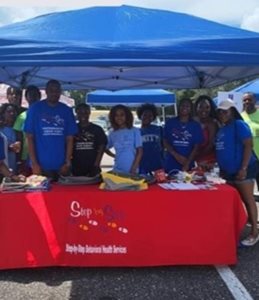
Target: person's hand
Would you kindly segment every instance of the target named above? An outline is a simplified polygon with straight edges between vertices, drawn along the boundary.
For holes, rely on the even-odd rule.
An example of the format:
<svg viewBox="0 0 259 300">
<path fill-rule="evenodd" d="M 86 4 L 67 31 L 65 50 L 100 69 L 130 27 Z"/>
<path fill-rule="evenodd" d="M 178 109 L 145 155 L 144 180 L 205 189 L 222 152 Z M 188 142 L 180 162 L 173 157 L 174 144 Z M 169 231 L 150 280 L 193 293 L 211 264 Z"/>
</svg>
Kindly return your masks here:
<svg viewBox="0 0 259 300">
<path fill-rule="evenodd" d="M 130 169 L 130 174 L 135 175 L 137 174 L 137 169 L 133 167 Z"/>
<path fill-rule="evenodd" d="M 17 153 L 19 153 L 21 150 L 21 143 L 20 141 L 16 141 L 16 142 L 9 145 L 9 149 L 14 152 Z"/>
<path fill-rule="evenodd" d="M 10 177 L 12 181 L 17 182 L 25 182 L 26 181 L 26 177 L 23 175 L 13 175 Z"/>
<path fill-rule="evenodd" d="M 186 157 L 179 154 L 177 154 L 176 156 L 175 154 L 175 159 L 176 159 L 178 163 L 184 166 L 188 161 Z"/>
<path fill-rule="evenodd" d="M 244 180 L 245 179 L 247 175 L 247 171 L 246 168 L 243 168 L 239 170 L 236 176 L 236 179 L 239 180 Z"/>
<path fill-rule="evenodd" d="M 187 172 L 189 169 L 189 162 L 187 161 L 183 164 L 182 171 L 183 171 Z"/>
<path fill-rule="evenodd" d="M 61 167 L 59 171 L 59 174 L 63 176 L 67 176 L 70 172 L 70 167 L 71 167 L 70 163 L 66 163 L 68 162 L 64 163 Z"/>
</svg>

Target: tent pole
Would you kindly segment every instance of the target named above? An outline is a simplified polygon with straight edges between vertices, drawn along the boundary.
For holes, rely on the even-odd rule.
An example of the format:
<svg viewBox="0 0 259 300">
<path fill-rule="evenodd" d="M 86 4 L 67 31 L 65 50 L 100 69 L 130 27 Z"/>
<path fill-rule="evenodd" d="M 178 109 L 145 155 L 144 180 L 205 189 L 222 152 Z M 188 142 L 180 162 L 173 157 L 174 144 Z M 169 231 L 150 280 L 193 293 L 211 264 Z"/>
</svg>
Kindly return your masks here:
<svg viewBox="0 0 259 300">
<path fill-rule="evenodd" d="M 165 106 L 163 105 L 161 106 L 162 110 L 162 116 L 163 122 L 165 125 Z"/>
</svg>

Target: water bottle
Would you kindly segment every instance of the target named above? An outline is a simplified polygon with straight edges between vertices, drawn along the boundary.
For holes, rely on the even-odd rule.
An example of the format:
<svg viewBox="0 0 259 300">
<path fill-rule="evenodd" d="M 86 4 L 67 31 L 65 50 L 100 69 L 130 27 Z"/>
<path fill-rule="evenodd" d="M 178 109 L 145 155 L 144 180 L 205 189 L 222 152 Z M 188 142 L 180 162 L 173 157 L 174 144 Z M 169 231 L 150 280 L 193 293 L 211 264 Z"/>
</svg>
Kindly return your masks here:
<svg viewBox="0 0 259 300">
<path fill-rule="evenodd" d="M 220 169 L 218 164 L 217 161 L 214 165 L 213 169 L 213 173 L 214 177 L 220 177 Z"/>
</svg>

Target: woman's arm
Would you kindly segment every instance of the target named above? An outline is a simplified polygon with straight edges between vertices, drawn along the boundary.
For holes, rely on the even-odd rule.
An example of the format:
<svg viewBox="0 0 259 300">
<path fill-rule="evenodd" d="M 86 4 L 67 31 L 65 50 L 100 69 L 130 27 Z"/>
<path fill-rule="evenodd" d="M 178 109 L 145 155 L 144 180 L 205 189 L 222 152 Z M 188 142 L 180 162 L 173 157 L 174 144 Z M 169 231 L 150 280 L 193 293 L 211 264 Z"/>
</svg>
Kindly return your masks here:
<svg viewBox="0 0 259 300">
<path fill-rule="evenodd" d="M 5 161 L 0 161 L 0 173 L 5 177 L 9 177 L 12 181 L 19 182 L 25 182 L 26 180 L 25 176 L 21 175 L 14 175 L 8 168 L 4 162 Z"/>
<path fill-rule="evenodd" d="M 103 145 L 99 145 L 97 150 L 97 154 L 96 159 L 94 163 L 95 168 L 96 167 L 100 167 L 101 161 L 104 153 L 105 147 L 104 143 Z"/>
<path fill-rule="evenodd" d="M 108 155 L 114 158 L 115 158 L 115 154 L 108 149 L 104 149 L 106 150 L 104 152 Z"/>
<path fill-rule="evenodd" d="M 253 148 L 253 143 L 252 138 L 246 138 L 248 139 L 244 139 L 243 142 L 244 149 L 242 162 L 241 167 L 237 174 L 236 179 L 241 180 L 242 180 L 246 177 L 247 173 L 247 169 L 251 156 Z"/>
<path fill-rule="evenodd" d="M 196 156 L 198 148 L 199 148 L 199 145 L 197 144 L 195 145 L 194 145 L 193 149 L 190 154 L 187 158 L 186 161 L 183 165 L 183 166 L 182 170 L 184 171 L 188 171 L 190 168 L 190 164 L 194 159 L 195 155 Z"/>
<path fill-rule="evenodd" d="M 167 141 L 168 140 L 164 139 L 163 142 L 165 148 L 168 152 L 169 153 L 176 159 L 179 164 L 183 165 L 187 162 L 187 158 L 185 156 L 181 155 L 176 151 L 174 149 Z"/>
<path fill-rule="evenodd" d="M 23 133 L 20 131 L 15 130 L 16 137 L 16 141 L 17 141 L 19 146 L 16 152 L 16 159 L 17 163 L 20 163 L 22 160 L 23 144 Z"/>
<path fill-rule="evenodd" d="M 137 169 L 140 163 L 143 153 L 143 149 L 142 147 L 138 147 L 136 150 L 136 152 L 134 160 L 131 167 L 130 172 L 132 174 L 136 174 Z"/>
<path fill-rule="evenodd" d="M 5 177 L 11 177 L 13 174 L 9 169 L 4 162 L 5 161 L 0 161 L 0 173 Z"/>
</svg>

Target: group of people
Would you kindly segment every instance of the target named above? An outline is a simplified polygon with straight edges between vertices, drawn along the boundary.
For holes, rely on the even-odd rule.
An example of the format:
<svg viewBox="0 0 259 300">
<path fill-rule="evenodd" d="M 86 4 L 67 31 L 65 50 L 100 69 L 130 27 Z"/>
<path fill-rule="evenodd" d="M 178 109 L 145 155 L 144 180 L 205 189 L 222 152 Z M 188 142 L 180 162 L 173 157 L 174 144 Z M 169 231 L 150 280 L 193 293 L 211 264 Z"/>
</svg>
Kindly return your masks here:
<svg viewBox="0 0 259 300">
<path fill-rule="evenodd" d="M 194 105 L 192 101 L 188 98 L 180 100 L 178 108 L 178 116 L 172 118 L 167 121 L 163 130 L 163 138 L 161 143 L 161 134 L 157 129 L 157 143 L 154 149 L 157 149 L 156 155 L 151 148 L 149 132 L 154 125 L 150 125 L 153 119 L 149 118 L 149 128 L 146 122 L 146 115 L 152 115 L 152 109 L 139 116 L 142 120 L 142 126 L 141 130 L 143 146 L 143 156 L 140 160 L 140 170 L 142 170 L 142 163 L 149 158 L 149 162 L 145 161 L 145 165 L 152 166 L 155 159 L 162 165 L 168 174 L 174 170 L 191 171 L 195 166 L 207 170 L 211 169 L 215 163 L 219 165 L 220 170 L 220 174 L 226 181 L 237 189 L 245 205 L 248 215 L 248 220 L 251 226 L 250 234 L 242 241 L 242 245 L 247 246 L 252 246 L 259 241 L 259 237 L 257 219 L 257 209 L 254 197 L 254 182 L 257 178 L 257 184 L 259 188 L 259 172 L 258 168 L 259 142 L 259 113 L 255 106 L 256 101 L 255 96 L 251 93 L 246 93 L 243 97 L 244 110 L 241 115 L 236 108 L 234 103 L 230 98 L 223 101 L 216 107 L 211 98 L 205 95 L 199 96 Z M 161 161 L 161 153 L 164 153 L 164 159 L 162 164 Z M 161 151 L 161 144 L 164 148 L 165 152 Z M 151 170 L 153 172 L 157 165 Z M 146 168 L 144 171 L 150 171 Z M 155 118 L 154 112 L 152 117 Z M 154 133 L 156 129 L 152 129 Z"/>
<path fill-rule="evenodd" d="M 6 97 L 7 95 L 7 102 L 2 105 L 0 109 L 0 153 L 2 154 L 0 160 L 1 176 L 10 177 L 15 181 L 25 181 L 25 176 L 19 174 L 26 173 L 24 168 L 28 168 L 26 162 L 27 156 L 28 156 L 26 148 L 27 144 L 25 138 L 25 136 L 22 132 L 24 123 L 26 116 L 26 108 L 21 106 L 22 98 L 22 90 L 18 89 L 19 88 L 8 87 Z M 33 86 L 29 86 L 26 91 L 25 96 L 28 102 L 29 106 L 34 102 L 41 99 L 39 88 Z"/>
<path fill-rule="evenodd" d="M 101 173 L 101 162 L 104 152 L 114 158 L 113 171 L 130 174 L 153 174 L 156 170 L 163 169 L 169 174 L 176 170 L 189 171 L 196 167 L 208 170 L 217 162 L 220 168 L 221 176 L 237 188 L 246 207 L 251 228 L 250 234 L 242 243 L 246 246 L 253 246 L 259 239 L 257 224 L 257 209 L 253 195 L 254 179 L 259 183 L 257 157 L 259 153 L 259 114 L 255 107 L 255 99 L 253 94 L 249 93 L 245 94 L 243 101 L 244 105 L 243 120 L 232 100 L 226 99 L 216 107 L 211 98 L 205 95 L 200 96 L 194 103 L 188 98 L 181 99 L 178 106 L 178 115 L 168 120 L 163 128 L 152 123 L 157 117 L 157 110 L 154 104 L 143 104 L 137 110 L 137 115 L 141 122 L 141 129 L 133 127 L 133 114 L 127 106 L 119 104 L 112 107 L 109 113 L 109 118 L 111 129 L 107 137 L 102 127 L 90 122 L 91 107 L 84 103 L 77 105 L 75 117 L 72 109 L 59 101 L 61 94 L 61 84 L 56 80 L 49 80 L 46 85 L 46 99 L 39 101 L 42 95 L 36 86 L 29 86 L 26 91 L 25 96 L 29 104 L 28 111 L 21 107 L 21 92 L 10 87 L 7 93 L 8 103 L 2 105 L 0 112 L 1 119 L 0 130 L 0 172 L 5 176 L 12 176 L 14 180 L 21 180 L 18 174 L 22 173 L 26 176 L 30 173 L 46 176 L 56 181 L 60 175 L 86 176 L 93 177 Z"/>
</svg>

